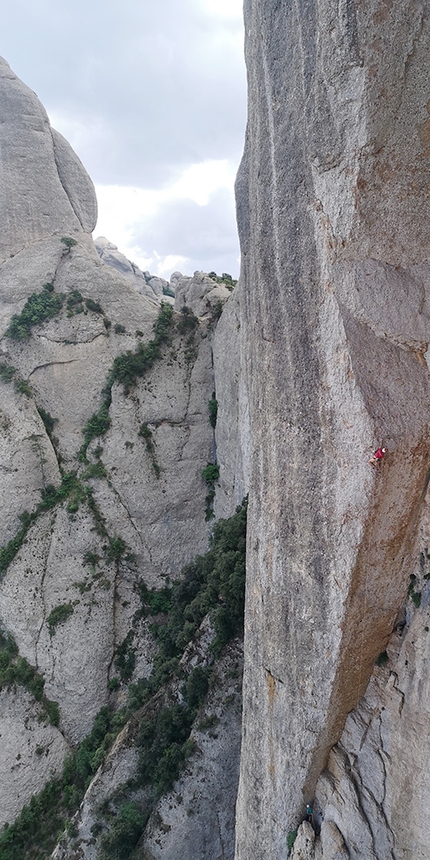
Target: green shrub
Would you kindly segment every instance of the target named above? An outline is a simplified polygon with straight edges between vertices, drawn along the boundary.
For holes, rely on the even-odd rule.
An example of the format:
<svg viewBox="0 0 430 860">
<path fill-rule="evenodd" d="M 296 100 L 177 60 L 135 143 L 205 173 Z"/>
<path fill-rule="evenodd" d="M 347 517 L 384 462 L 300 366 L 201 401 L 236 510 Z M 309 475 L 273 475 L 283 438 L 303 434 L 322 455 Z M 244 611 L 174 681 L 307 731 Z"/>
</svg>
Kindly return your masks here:
<svg viewBox="0 0 430 860">
<path fill-rule="evenodd" d="M 215 464 L 209 463 L 202 471 L 201 475 L 202 479 L 209 483 L 216 481 L 219 477 L 219 465 Z"/>
<path fill-rule="evenodd" d="M 86 454 L 89 446 L 93 439 L 104 435 L 108 430 L 111 423 L 109 414 L 109 410 L 111 401 L 110 391 L 98 411 L 91 416 L 82 432 L 84 436 L 84 442 L 78 454 L 78 459 L 82 462 L 86 462 Z"/>
<path fill-rule="evenodd" d="M 19 393 L 23 394 L 29 398 L 32 394 L 32 390 L 30 386 L 27 381 L 26 381 L 21 378 L 15 378 L 14 384 L 15 390 Z"/>
<path fill-rule="evenodd" d="M 288 833 L 287 838 L 287 847 L 290 851 L 293 846 L 297 836 L 297 830 L 293 830 Z"/>
<path fill-rule="evenodd" d="M 3 362 L 0 362 L 0 379 L 8 384 L 12 380 L 16 373 L 16 369 L 9 365 L 4 364 Z"/>
<path fill-rule="evenodd" d="M 120 807 L 116 815 L 113 817 L 109 833 L 102 836 L 101 840 L 102 856 L 100 860 L 128 860 L 132 852 L 139 840 L 148 819 L 140 811 L 137 805 L 133 802 L 125 802 Z"/>
<path fill-rule="evenodd" d="M 74 239 L 70 237 L 62 237 L 61 242 L 64 244 L 65 248 L 65 253 L 70 252 L 71 248 L 77 245 L 77 241 Z"/>
<path fill-rule="evenodd" d="M 63 303 L 63 296 L 58 294 L 54 294 L 49 290 L 45 288 L 39 293 L 34 293 L 29 296 L 20 314 L 13 315 L 10 324 L 6 331 L 6 336 L 12 339 L 22 340 L 30 336 L 32 327 L 57 315 L 61 310 Z"/>
<path fill-rule="evenodd" d="M 216 425 L 217 418 L 218 402 L 215 396 L 215 392 L 213 392 L 211 400 L 210 399 L 208 403 L 209 421 L 211 426 L 215 429 Z"/>
<path fill-rule="evenodd" d="M 201 471 L 201 476 L 208 486 L 208 492 L 205 498 L 205 520 L 208 521 L 214 517 L 213 504 L 215 496 L 215 481 L 217 481 L 219 477 L 219 465 L 217 464 L 210 463 Z"/>
<path fill-rule="evenodd" d="M 93 478 L 101 479 L 106 477 L 107 473 L 106 469 L 101 461 L 94 464 L 90 464 L 86 469 L 84 473 L 83 478 L 86 480 Z"/>
<path fill-rule="evenodd" d="M 153 434 L 147 423 L 142 423 L 138 435 L 145 439 L 146 448 L 151 457 L 152 465 L 158 479 L 160 474 L 161 470 L 156 458 L 155 451 L 155 444 L 153 438 Z"/>
<path fill-rule="evenodd" d="M 237 283 L 237 280 L 232 278 L 232 276 L 228 273 L 224 273 L 220 276 L 217 275 L 216 272 L 212 271 L 207 275 L 218 284 L 224 284 L 231 292 Z"/>
<path fill-rule="evenodd" d="M 195 315 L 191 309 L 184 305 L 181 310 L 181 317 L 177 324 L 177 329 L 179 333 L 183 335 L 188 334 L 195 331 L 199 323 L 198 317 Z"/>
<path fill-rule="evenodd" d="M 209 673 L 209 670 L 200 666 L 196 666 L 191 672 L 186 681 L 184 691 L 185 699 L 189 708 L 196 712 L 203 701 L 207 693 L 209 685 L 208 677 Z"/>
<path fill-rule="evenodd" d="M 79 290 L 74 289 L 67 295 L 66 302 L 66 306 L 68 311 L 68 315 L 71 316 L 76 313 L 80 313 L 84 311 L 83 301 L 83 297 Z"/>
<path fill-rule="evenodd" d="M 116 648 L 114 664 L 119 673 L 120 677 L 123 682 L 130 680 L 132 676 L 135 666 L 135 653 L 133 647 L 134 631 L 130 630 L 121 644 Z"/>
<path fill-rule="evenodd" d="M 124 541 L 120 537 L 116 537 L 109 540 L 109 544 L 106 551 L 106 558 L 108 562 L 117 561 L 121 559 L 124 554 L 126 550 L 126 545 Z"/>
<path fill-rule="evenodd" d="M 100 304 L 97 302 L 90 298 L 86 298 L 85 301 L 86 306 L 89 311 L 97 313 L 103 314 L 103 310 Z"/>
<path fill-rule="evenodd" d="M 43 408 L 39 406 L 38 411 L 44 425 L 47 433 L 50 439 L 52 440 L 54 427 L 58 420 L 52 417 L 49 412 L 46 412 Z"/>
<path fill-rule="evenodd" d="M 49 632 L 51 637 L 55 634 L 55 630 L 58 625 L 64 624 L 74 611 L 74 604 L 70 603 L 62 604 L 57 606 L 52 610 L 47 619 L 47 623 L 49 628 Z"/>
</svg>

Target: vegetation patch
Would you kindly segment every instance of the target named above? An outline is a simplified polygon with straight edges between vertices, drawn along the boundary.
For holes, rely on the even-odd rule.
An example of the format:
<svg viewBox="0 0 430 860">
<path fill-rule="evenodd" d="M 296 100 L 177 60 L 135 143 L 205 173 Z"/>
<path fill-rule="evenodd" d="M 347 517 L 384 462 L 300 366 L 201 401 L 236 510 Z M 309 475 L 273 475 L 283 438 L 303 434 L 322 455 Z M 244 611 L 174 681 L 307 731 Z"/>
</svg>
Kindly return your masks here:
<svg viewBox="0 0 430 860">
<path fill-rule="evenodd" d="M 14 387 L 17 392 L 23 394 L 28 397 L 31 396 L 32 392 L 31 388 L 27 381 L 21 378 L 13 366 L 0 362 L 0 379 L 7 383 L 14 381 Z"/>
<path fill-rule="evenodd" d="M 48 616 L 47 621 L 50 636 L 52 637 L 55 633 L 56 627 L 61 624 L 64 624 L 74 611 L 75 605 L 74 603 L 69 603 L 65 604 L 61 604 L 55 607 Z"/>
<path fill-rule="evenodd" d="M 102 854 L 100 860 L 127 860 L 136 846 L 148 819 L 141 812 L 136 803 L 130 801 L 122 803 L 114 815 L 108 816 L 108 820 L 111 826 L 108 833 L 102 836 L 101 842 Z"/>
<path fill-rule="evenodd" d="M 74 289 L 67 295 L 66 304 L 67 310 L 67 314 L 69 317 L 74 315 L 80 313 L 84 312 L 84 300 L 82 295 L 78 289 Z"/>
<path fill-rule="evenodd" d="M 142 437 L 145 441 L 145 446 L 151 458 L 152 465 L 155 472 L 157 479 L 160 475 L 161 469 L 157 461 L 155 451 L 155 445 L 152 431 L 149 427 L 147 423 L 143 423 L 140 427 L 138 435 Z"/>
<path fill-rule="evenodd" d="M 112 388 L 115 382 L 123 385 L 124 391 L 127 395 L 139 377 L 143 377 L 157 359 L 161 358 L 161 349 L 163 344 L 169 341 L 169 333 L 172 321 L 173 309 L 168 305 L 162 303 L 158 317 L 154 325 L 154 338 L 148 343 L 139 343 L 135 351 L 128 351 L 117 356 L 114 361 L 103 391 L 103 402 L 97 413 L 92 415 L 83 431 L 84 437 L 84 443 L 79 452 L 78 457 L 81 462 L 86 462 L 88 446 L 94 438 L 105 435 L 110 426 L 109 410 L 112 398 Z"/>
<path fill-rule="evenodd" d="M 135 652 L 133 648 L 134 630 L 129 630 L 124 640 L 117 648 L 114 664 L 122 681 L 128 681 L 131 679 L 135 666 Z"/>
<path fill-rule="evenodd" d="M 293 846 L 297 836 L 297 830 L 293 830 L 288 833 L 287 838 L 287 847 L 290 851 L 291 850 Z"/>
<path fill-rule="evenodd" d="M 410 576 L 410 581 L 408 589 L 408 596 L 412 601 L 417 608 L 419 608 L 421 604 L 421 591 L 416 591 L 415 588 L 417 583 L 417 579 L 416 575 L 412 574 Z"/>
<path fill-rule="evenodd" d="M 209 401 L 208 404 L 209 421 L 211 426 L 215 429 L 216 425 L 217 418 L 218 402 L 215 396 L 215 392 L 213 392 L 212 397 Z"/>
<path fill-rule="evenodd" d="M 102 314 L 104 313 L 102 308 L 100 304 L 92 299 L 90 298 L 86 298 L 85 301 L 86 306 L 89 311 L 97 313 Z"/>
<path fill-rule="evenodd" d="M 41 292 L 31 294 L 27 300 L 20 314 L 13 315 L 10 324 L 5 333 L 7 337 L 17 340 L 22 340 L 29 337 L 33 327 L 57 315 L 62 309 L 64 297 L 60 294 L 53 293 L 54 288 L 52 283 L 45 283 Z"/>
<path fill-rule="evenodd" d="M 219 465 L 210 463 L 202 470 L 201 476 L 208 486 L 208 492 L 205 498 L 205 520 L 208 521 L 215 517 L 213 506 L 215 495 L 215 483 L 219 478 Z"/>
<path fill-rule="evenodd" d="M 29 804 L 25 806 L 13 825 L 6 825 L 0 836 L 0 860 L 46 860 L 51 854 L 58 840 L 59 834 L 64 830 L 66 822 L 78 807 L 93 776 L 105 757 L 123 724 L 121 714 L 111 714 L 107 708 L 103 708 L 98 715 L 91 732 L 65 762 L 61 779 L 50 780 L 41 793 L 33 796 Z"/>
<path fill-rule="evenodd" d="M 379 667 L 383 667 L 387 664 L 389 659 L 386 650 L 384 650 L 384 651 L 380 653 L 376 661 L 376 663 Z"/>
<path fill-rule="evenodd" d="M 57 488 L 51 484 L 46 486 L 41 493 L 41 500 L 33 512 L 24 511 L 19 517 L 21 525 L 16 535 L 4 546 L 0 548 L 0 578 L 5 572 L 24 542 L 28 531 L 30 527 L 40 515 L 68 499 L 68 512 L 74 512 L 81 502 L 88 498 L 89 493 L 84 490 L 75 472 L 63 473 L 60 486 Z"/>
<path fill-rule="evenodd" d="M 106 707 L 98 714 L 92 731 L 65 764 L 61 779 L 51 781 L 40 794 L 32 798 L 13 825 L 6 827 L 0 837 L 0 860 L 47 860 L 58 840 L 58 836 L 78 808 L 91 779 L 109 751 L 118 732 L 133 714 L 138 723 L 137 743 L 139 762 L 137 780 L 124 788 L 125 795 L 116 799 L 103 810 L 103 819 L 95 824 L 94 837 L 102 833 L 100 860 L 129 860 L 159 797 L 172 787 L 194 746 L 190 736 L 191 727 L 206 696 L 211 678 L 208 668 L 198 666 L 184 675 L 179 662 L 186 646 L 194 637 L 203 618 L 209 611 L 216 631 L 212 647 L 215 658 L 224 645 L 243 628 L 247 500 L 230 519 L 215 523 L 209 551 L 186 567 L 181 580 L 159 591 L 151 590 L 142 582 L 139 587 L 142 606 L 141 615 L 153 617 L 152 629 L 158 645 L 158 652 L 151 677 L 129 685 L 127 706 L 114 714 Z M 130 672 L 131 664 L 127 664 L 132 648 L 132 631 L 121 645 L 122 674 Z M 137 804 L 126 793 L 145 786 L 145 792 Z M 125 544 L 115 539 L 115 556 L 125 551 Z M 98 564 L 99 557 L 91 551 L 87 556 L 87 564 Z M 180 699 L 172 691 L 182 683 Z M 113 679 L 112 689 L 118 689 L 118 679 Z"/>
<path fill-rule="evenodd" d="M 73 247 L 77 245 L 77 241 L 74 239 L 70 237 L 63 237 L 62 236 L 61 241 L 63 243 L 64 247 L 63 253 L 65 254 L 70 253 L 70 252 L 72 248 Z"/>
<path fill-rule="evenodd" d="M 224 273 L 220 276 L 217 275 L 216 272 L 213 271 L 207 274 L 212 280 L 219 284 L 224 284 L 231 292 L 237 283 L 237 279 L 233 279 L 229 273 Z"/>
<path fill-rule="evenodd" d="M 195 336 L 199 323 L 198 317 L 193 313 L 191 309 L 184 305 L 181 310 L 181 317 L 177 324 L 177 330 L 181 336 L 185 336 L 185 346 L 184 357 L 188 365 L 194 362 L 197 356 L 197 348 L 195 342 Z"/>
<path fill-rule="evenodd" d="M 57 703 L 48 699 L 44 694 L 44 678 L 34 667 L 30 665 L 26 659 L 18 655 L 18 648 L 11 634 L 5 635 L 0 630 L 0 689 L 8 688 L 17 684 L 24 686 L 41 705 L 47 719 L 54 727 L 59 725 L 59 711 Z"/>
</svg>

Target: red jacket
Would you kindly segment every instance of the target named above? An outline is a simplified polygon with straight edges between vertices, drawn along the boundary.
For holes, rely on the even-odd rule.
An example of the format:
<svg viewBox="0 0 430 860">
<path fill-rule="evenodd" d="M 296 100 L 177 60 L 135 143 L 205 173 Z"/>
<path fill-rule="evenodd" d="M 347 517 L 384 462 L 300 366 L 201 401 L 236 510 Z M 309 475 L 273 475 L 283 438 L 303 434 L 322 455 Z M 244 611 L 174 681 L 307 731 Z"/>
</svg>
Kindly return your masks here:
<svg viewBox="0 0 430 860">
<path fill-rule="evenodd" d="M 380 447 L 374 452 L 373 457 L 378 460 L 381 459 L 383 459 L 385 455 L 385 452 L 382 447 Z"/>
</svg>

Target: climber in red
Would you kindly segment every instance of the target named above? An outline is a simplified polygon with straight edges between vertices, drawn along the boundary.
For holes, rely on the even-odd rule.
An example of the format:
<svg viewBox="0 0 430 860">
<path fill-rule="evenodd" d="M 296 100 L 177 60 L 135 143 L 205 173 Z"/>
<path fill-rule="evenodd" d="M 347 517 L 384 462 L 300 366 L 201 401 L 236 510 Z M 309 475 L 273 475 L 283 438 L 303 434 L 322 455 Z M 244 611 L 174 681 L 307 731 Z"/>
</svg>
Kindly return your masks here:
<svg viewBox="0 0 430 860">
<path fill-rule="evenodd" d="M 386 449 L 385 447 L 379 447 L 373 454 L 369 462 L 373 466 L 379 469 L 384 458 L 385 457 Z"/>
</svg>

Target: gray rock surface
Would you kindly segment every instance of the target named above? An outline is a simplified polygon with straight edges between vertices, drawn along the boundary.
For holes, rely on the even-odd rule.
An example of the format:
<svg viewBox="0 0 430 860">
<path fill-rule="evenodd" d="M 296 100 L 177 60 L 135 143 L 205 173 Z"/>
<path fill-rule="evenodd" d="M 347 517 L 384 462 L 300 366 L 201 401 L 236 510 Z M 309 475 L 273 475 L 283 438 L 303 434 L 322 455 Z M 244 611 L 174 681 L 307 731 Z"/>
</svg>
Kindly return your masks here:
<svg viewBox="0 0 430 860">
<path fill-rule="evenodd" d="M 183 276 L 176 281 L 175 292 L 175 308 L 179 313 L 184 306 L 188 307 L 197 317 L 209 317 L 217 308 L 221 310 L 222 306 L 230 296 L 230 292 L 224 284 L 216 284 L 208 275 L 203 272 L 195 272 L 193 277 Z"/>
<path fill-rule="evenodd" d="M 426 817 L 428 789 L 428 777 L 425 763 L 428 759 L 429 685 L 428 641 L 430 620 L 429 552 L 430 534 L 429 501 L 427 497 L 420 528 L 420 546 L 408 599 L 385 651 L 381 654 L 365 693 L 358 705 L 348 716 L 340 740 L 330 753 L 328 764 L 317 783 L 315 800 L 316 824 L 321 827 L 321 847 L 324 860 L 332 856 L 328 834 L 335 832 L 344 852 L 343 856 L 358 859 L 364 856 L 381 860 L 412 857 L 424 860 L 428 854 L 428 831 Z"/>
<path fill-rule="evenodd" d="M 25 767 L 12 764 L 9 756 L 16 752 L 28 713 L 38 707 L 27 693 L 15 699 L 7 686 L 2 692 L 10 751 L 0 755 L 5 816 L 11 822 L 34 791 L 40 790 L 51 773 L 59 773 L 65 753 L 89 732 L 97 712 L 110 701 L 109 680 L 118 676 L 117 653 L 129 633 L 132 637 L 133 680 L 149 676 L 155 647 L 146 623 L 137 617 L 141 607 L 137 584 L 159 587 L 208 546 L 209 528 L 205 518 L 206 485 L 200 474 L 213 455 L 213 434 L 208 415 L 208 402 L 213 392 L 212 341 L 214 323 L 209 317 L 183 332 L 181 316 L 173 314 L 170 336 L 146 374 L 133 378 L 127 389 L 117 382 L 112 387 L 107 420 L 83 451 L 84 429 L 99 413 L 106 396 L 104 389 L 115 359 L 123 355 L 123 362 L 154 338 L 153 328 L 160 310 L 160 297 L 149 287 L 151 301 L 117 268 L 104 265 L 91 240 L 96 208 L 92 184 L 70 146 L 51 129 L 45 112 L 35 96 L 2 61 L 0 67 L 0 164 L 4 178 L 0 207 L 0 392 L 0 497 L 3 513 L 0 530 L 1 548 L 22 534 L 6 566 L 2 563 L 0 578 L 0 626 L 15 638 L 20 654 L 44 677 L 46 696 L 60 705 L 60 730 L 44 727 L 44 747 L 51 750 L 20 784 L 20 774 L 27 774 L 36 746 L 29 744 Z M 46 283 L 54 285 L 50 296 L 63 296 L 63 307 L 51 318 L 35 323 L 26 338 L 10 338 L 8 328 L 13 315 L 20 315 L 30 294 L 41 294 Z M 21 708 L 14 729 L 7 708 Z M 159 294 L 165 282 L 156 278 L 153 286 Z"/>
<path fill-rule="evenodd" d="M 216 668 L 218 679 L 196 721 L 191 737 L 196 746 L 184 772 L 175 784 L 173 790 L 160 801 L 149 823 L 140 855 L 148 860 L 176 860 L 179 856 L 184 860 L 193 860 L 197 857 L 213 857 L 233 860 L 234 853 L 235 806 L 238 782 L 241 733 L 241 696 L 242 650 L 238 643 L 232 643 Z M 202 728 L 204 721 L 215 717 L 213 727 Z"/>
<path fill-rule="evenodd" d="M 163 286 L 167 286 L 168 282 L 163 279 L 157 278 L 153 278 L 147 273 L 142 272 L 137 265 L 131 262 L 119 251 L 117 246 L 104 237 L 98 237 L 94 242 L 94 246 L 101 260 L 107 265 L 113 268 L 119 272 L 137 289 L 139 293 L 154 301 L 163 296 Z"/>
<path fill-rule="evenodd" d="M 316 5 L 250 1 L 245 3 L 246 48 L 249 88 L 248 130 L 244 156 L 237 182 L 237 205 L 242 254 L 244 354 L 248 388 L 251 448 L 250 453 L 243 740 L 237 816 L 237 860 L 285 858 L 285 834 L 296 828 L 348 715 L 363 695 L 377 655 L 384 650 L 405 597 L 413 565 L 419 514 L 426 488 L 429 451 L 429 383 L 425 355 L 430 337 L 427 291 L 429 283 L 428 153 L 428 108 L 429 16 L 427 6 L 394 0 L 390 4 L 324 1 Z M 371 453 L 383 441 L 390 452 L 379 475 L 367 464 Z"/>
<path fill-rule="evenodd" d="M 225 650 L 216 668 L 216 674 L 207 698 L 197 715 L 191 734 L 194 747 L 179 778 L 175 782 L 173 788 L 157 803 L 135 853 L 136 858 L 174 860 L 180 856 L 184 860 L 193 860 L 197 857 L 217 857 L 232 860 L 234 851 L 235 804 L 239 771 L 241 723 L 241 685 L 243 652 L 241 642 L 233 641 Z M 101 807 L 115 809 L 124 787 L 137 776 L 138 755 L 135 743 L 137 724 L 131 721 L 120 734 L 106 760 L 96 774 L 74 819 L 74 836 L 64 835 L 52 855 L 54 860 L 96 860 L 100 855 L 100 835 L 106 832 L 106 824 L 100 814 Z M 190 645 L 182 660 L 184 671 L 208 663 L 208 648 L 213 636 L 213 628 L 205 618 L 197 642 Z M 141 788 L 134 791 L 129 789 L 128 796 L 139 802 L 145 790 Z"/>
<path fill-rule="evenodd" d="M 59 730 L 48 723 L 40 705 L 34 702 L 33 698 L 22 686 L 17 686 L 13 689 L 0 691 L 0 734 L 2 753 L 0 760 L 0 825 L 2 829 L 6 822 L 12 823 L 16 815 L 17 805 L 22 806 L 29 803 L 33 794 L 37 792 L 46 781 L 61 774 L 64 758 L 71 748 Z"/>
<path fill-rule="evenodd" d="M 215 513 L 217 517 L 229 517 L 247 494 L 249 487 L 249 457 L 250 447 L 248 402 L 245 381 L 243 331 L 241 324 L 241 287 L 239 283 L 224 306 L 222 315 L 216 328 L 213 343 L 214 389 L 218 405 L 215 434 L 217 457 L 220 473 L 215 503 Z"/>
<path fill-rule="evenodd" d="M 68 143 L 57 133 L 53 136 L 47 115 L 36 95 L 15 76 L 7 62 L 1 58 L 0 65 L 0 99 L 2 107 L 2 118 L 0 132 L 2 191 L 0 201 L 0 222 L 2 226 L 0 241 L 0 262 L 19 252 L 25 247 L 54 234 L 59 236 L 74 235 L 83 231 L 90 232 L 94 229 L 97 213 L 95 195 L 92 183 L 76 155 L 72 151 Z"/>
</svg>

